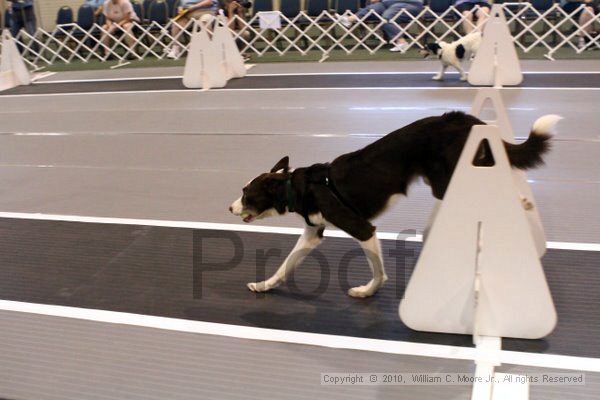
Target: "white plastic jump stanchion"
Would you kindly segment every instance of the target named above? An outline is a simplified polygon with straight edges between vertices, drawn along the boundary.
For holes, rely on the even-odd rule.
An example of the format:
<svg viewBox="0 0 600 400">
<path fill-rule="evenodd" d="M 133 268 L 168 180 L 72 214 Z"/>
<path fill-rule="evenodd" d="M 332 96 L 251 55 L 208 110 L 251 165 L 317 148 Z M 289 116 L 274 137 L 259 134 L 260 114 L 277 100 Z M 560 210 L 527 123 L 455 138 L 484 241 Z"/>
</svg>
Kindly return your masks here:
<svg viewBox="0 0 600 400">
<path fill-rule="evenodd" d="M 209 20 L 202 20 L 198 23 L 194 23 L 194 29 L 192 35 L 185 66 L 184 68 L 183 81 L 184 86 L 188 88 L 201 88 L 205 90 L 224 87 L 228 80 L 225 72 L 222 46 L 217 43 L 209 37 L 208 30 L 214 19 Z M 200 24 L 200 30 L 197 29 Z"/>
<path fill-rule="evenodd" d="M 9 31 L 5 29 L 2 32 L 2 52 L 0 60 L 0 91 L 7 90 L 18 86 L 31 84 L 31 79 L 30 74 L 12 36 Z"/>
<path fill-rule="evenodd" d="M 495 88 L 480 88 L 477 93 L 471 109 L 471 114 L 477 117 L 481 118 L 484 106 L 487 100 L 489 100 L 494 110 L 496 120 L 484 120 L 489 124 L 497 125 L 503 140 L 510 143 L 515 143 L 515 136 L 500 91 Z M 546 238 L 543 226 L 537 205 L 530 186 L 527 181 L 527 177 L 524 171 L 512 169 L 513 176 L 517 187 L 520 193 L 521 198 L 527 209 L 527 215 L 538 253 L 540 258 L 546 253 Z"/>
<path fill-rule="evenodd" d="M 536 339 L 548 335 L 554 328 L 557 317 L 528 218 L 502 140 L 499 128 L 494 125 L 478 125 L 473 127 L 462 153 L 424 245 L 423 249 L 399 307 L 400 318 L 410 328 L 420 331 L 473 335 L 477 347 L 476 374 L 482 379 L 473 386 L 472 400 L 491 400 L 494 389 L 492 382 L 488 381 L 499 361 L 502 337 Z M 473 166 L 479 148 L 486 140 L 494 160 L 494 166 Z"/>
<path fill-rule="evenodd" d="M 518 85 L 524 80 L 515 46 L 504 16 L 503 10 L 501 4 L 494 4 L 490 12 L 490 16 L 484 27 L 482 41 L 480 46 L 470 68 L 468 76 L 468 81 L 471 85 L 484 86 L 509 86 Z"/>
<path fill-rule="evenodd" d="M 203 59 L 201 37 L 198 31 L 198 26 L 196 21 L 194 20 L 193 32 L 192 32 L 183 74 L 183 85 L 187 88 L 202 88 L 203 82 Z"/>
<path fill-rule="evenodd" d="M 213 41 L 215 45 L 220 47 L 222 52 L 223 65 L 227 79 L 240 78 L 245 77 L 247 72 L 243 58 L 228 27 L 228 23 L 226 17 L 222 16 L 218 16 L 213 37 Z"/>
</svg>

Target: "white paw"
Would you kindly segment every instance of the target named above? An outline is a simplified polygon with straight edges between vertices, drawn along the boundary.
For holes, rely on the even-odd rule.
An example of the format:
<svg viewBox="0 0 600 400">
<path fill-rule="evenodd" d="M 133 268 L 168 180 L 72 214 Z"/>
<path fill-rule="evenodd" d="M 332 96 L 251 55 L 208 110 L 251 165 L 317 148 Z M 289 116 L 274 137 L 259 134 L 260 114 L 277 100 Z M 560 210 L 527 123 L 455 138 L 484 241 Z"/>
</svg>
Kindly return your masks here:
<svg viewBox="0 0 600 400">
<path fill-rule="evenodd" d="M 359 298 L 363 298 L 368 297 L 374 294 L 374 292 L 371 285 L 362 285 L 364 286 L 360 286 L 352 288 L 348 290 L 348 295 L 352 297 Z"/>
<path fill-rule="evenodd" d="M 268 291 L 276 287 L 281 283 L 279 282 L 274 282 L 270 279 L 265 281 L 253 283 L 248 283 L 247 285 L 248 289 L 254 292 L 263 292 Z"/>
<path fill-rule="evenodd" d="M 249 283 L 247 285 L 248 289 L 249 289 L 254 292 L 262 292 L 267 291 L 270 289 L 267 285 L 265 281 L 261 281 L 263 282 Z"/>
<path fill-rule="evenodd" d="M 359 298 L 363 298 L 371 296 L 377 292 L 377 291 L 383 284 L 387 280 L 387 276 L 384 276 L 384 278 L 378 281 L 372 280 L 367 284 L 362 286 L 355 287 L 348 290 L 348 295 L 352 297 Z"/>
<path fill-rule="evenodd" d="M 440 75 L 436 75 L 432 77 L 432 80 L 439 81 L 440 81 L 444 78 Z"/>
<path fill-rule="evenodd" d="M 462 81 L 466 81 L 467 79 L 467 77 L 468 76 L 464 75 L 460 77 L 461 82 Z"/>
</svg>

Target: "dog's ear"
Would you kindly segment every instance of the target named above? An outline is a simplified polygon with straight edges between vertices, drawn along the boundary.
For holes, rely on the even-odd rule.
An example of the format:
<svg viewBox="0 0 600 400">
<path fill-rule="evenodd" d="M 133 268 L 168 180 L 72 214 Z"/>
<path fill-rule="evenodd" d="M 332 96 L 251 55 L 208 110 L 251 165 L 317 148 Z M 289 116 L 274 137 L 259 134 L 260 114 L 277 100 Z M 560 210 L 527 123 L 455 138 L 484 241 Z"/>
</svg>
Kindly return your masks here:
<svg viewBox="0 0 600 400">
<path fill-rule="evenodd" d="M 289 170 L 289 156 L 284 156 L 281 160 L 277 162 L 270 172 L 274 173 L 278 171 L 283 170 L 283 172 L 288 172 Z"/>
<path fill-rule="evenodd" d="M 437 43 L 428 43 L 427 46 L 427 48 L 432 54 L 437 55 L 438 55 L 438 53 L 441 48 L 441 46 Z"/>
</svg>

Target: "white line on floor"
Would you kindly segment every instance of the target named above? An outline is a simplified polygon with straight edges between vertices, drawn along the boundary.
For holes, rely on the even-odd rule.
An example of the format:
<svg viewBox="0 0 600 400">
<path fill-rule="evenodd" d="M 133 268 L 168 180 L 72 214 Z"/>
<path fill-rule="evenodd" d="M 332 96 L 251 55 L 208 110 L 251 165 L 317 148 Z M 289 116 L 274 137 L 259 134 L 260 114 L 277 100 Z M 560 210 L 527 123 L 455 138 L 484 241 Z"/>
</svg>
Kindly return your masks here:
<svg viewBox="0 0 600 400">
<path fill-rule="evenodd" d="M 256 73 L 245 75 L 248 77 L 263 77 L 304 76 L 336 76 L 359 75 L 426 75 L 438 73 L 436 71 L 430 71 L 426 72 L 420 71 L 384 71 L 380 72 L 320 72 L 298 73 Z M 105 82 L 130 81 L 149 80 L 182 79 L 182 75 L 172 75 L 168 76 L 160 76 L 104 78 L 77 79 L 63 80 L 53 80 L 38 82 L 38 84 L 82 83 Z M 564 74 L 600 74 L 600 71 L 526 71 L 522 74 L 555 74 L 559 75 Z M 458 72 L 451 71 L 446 74 L 458 74 Z"/>
<path fill-rule="evenodd" d="M 31 82 L 43 83 L 45 82 L 36 82 L 39 80 L 43 79 L 56 75 L 56 72 L 43 72 L 34 74 L 33 75 L 32 79 L 31 77 Z"/>
<path fill-rule="evenodd" d="M 69 318 L 107 323 L 120 324 L 182 332 L 213 335 L 236 338 L 307 345 L 341 349 L 368 351 L 392 354 L 466 360 L 474 360 L 477 355 L 474 348 L 466 347 L 363 338 L 281 330 L 169 318 L 111 311 L 1 300 L 0 301 L 0 310 Z M 559 355 L 505 351 L 501 351 L 500 359 L 502 363 L 518 365 L 581 371 L 600 372 L 600 359 Z"/>
<path fill-rule="evenodd" d="M 0 95 L 0 99 L 4 98 L 29 97 L 77 96 L 96 95 L 131 94 L 146 94 L 179 93 L 198 93 L 202 92 L 207 93 L 242 92 L 248 92 L 257 91 L 266 92 L 270 91 L 274 92 L 281 91 L 301 91 L 354 90 L 401 90 L 416 91 L 429 90 L 433 91 L 440 90 L 476 90 L 480 87 L 319 87 L 311 88 L 229 88 L 217 89 L 205 91 L 201 89 L 185 89 L 151 90 L 121 91 L 91 92 L 52 93 L 38 94 L 22 94 Z M 596 88 L 581 87 L 577 88 L 561 87 L 504 87 L 499 90 L 534 90 L 541 91 L 545 90 L 556 91 L 599 91 L 600 87 Z"/>
<path fill-rule="evenodd" d="M 67 215 L 32 213 L 0 212 L 0 218 L 4 218 L 58 221 L 91 223 L 135 225 L 180 228 L 210 230 L 216 230 L 242 232 L 267 233 L 293 235 L 299 235 L 303 232 L 303 228 L 265 226 L 246 224 L 235 224 L 202 222 L 122 218 Z M 547 242 L 547 249 L 590 251 L 600 251 L 600 243 L 553 242 Z M 422 236 L 415 234 L 387 232 L 377 232 L 377 237 L 386 240 L 400 240 L 412 242 L 422 242 Z M 329 229 L 325 231 L 325 237 L 348 238 L 351 237 L 341 230 Z"/>
<path fill-rule="evenodd" d="M 182 75 L 174 75 L 172 76 L 156 76 L 142 77 L 144 76 L 136 77 L 105 78 L 83 79 L 57 80 L 52 80 L 37 82 L 39 84 L 53 84 L 76 83 L 84 83 L 107 82 L 132 81 L 149 80 L 154 80 L 177 79 L 182 79 Z"/>
</svg>

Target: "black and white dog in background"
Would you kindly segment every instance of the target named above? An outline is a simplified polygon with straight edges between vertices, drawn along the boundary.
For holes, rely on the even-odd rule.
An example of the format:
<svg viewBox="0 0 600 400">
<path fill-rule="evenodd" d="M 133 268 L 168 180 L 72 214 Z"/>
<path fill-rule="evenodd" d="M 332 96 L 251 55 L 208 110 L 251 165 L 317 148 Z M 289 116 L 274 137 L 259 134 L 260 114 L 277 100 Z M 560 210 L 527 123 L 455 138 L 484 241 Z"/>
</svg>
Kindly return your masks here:
<svg viewBox="0 0 600 400">
<path fill-rule="evenodd" d="M 443 41 L 435 43 L 430 43 L 426 44 L 425 49 L 421 50 L 421 54 L 425 57 L 433 56 L 437 56 L 442 64 L 440 72 L 433 77 L 434 80 L 443 80 L 444 74 L 449 65 L 457 69 L 460 74 L 460 78 L 463 82 L 467 79 L 467 75 L 464 70 L 462 64 L 465 60 L 469 60 L 477 51 L 481 43 L 482 37 L 480 32 L 473 32 L 449 44 Z"/>
<path fill-rule="evenodd" d="M 242 196 L 231 204 L 229 209 L 234 215 L 242 217 L 245 222 L 290 212 L 298 213 L 305 221 L 305 229 L 294 248 L 274 275 L 265 281 L 247 284 L 251 291 L 267 291 L 281 284 L 302 261 L 305 256 L 322 241 L 325 226 L 332 225 L 346 232 L 358 241 L 366 254 L 374 277 L 366 285 L 349 289 L 349 295 L 355 297 L 365 297 L 373 295 L 387 279 L 383 264 L 380 245 L 375 233 L 376 228 L 369 222 L 387 209 L 399 195 L 405 195 L 409 186 L 418 176 L 431 186 L 433 197 L 442 200 L 472 126 L 485 123 L 473 116 L 458 112 L 451 112 L 440 116 L 424 118 L 391 133 L 359 150 L 339 156 L 330 163 L 318 164 L 291 170 L 288 156 L 284 157 L 268 172 L 260 175 L 252 180 L 244 187 Z M 551 130 L 560 117 L 548 114 L 535 122 L 527 140 L 520 144 L 504 143 L 511 165 L 515 168 L 524 169 L 535 168 L 543 163 L 542 155 L 548 151 Z M 477 165 L 493 165 L 493 158 L 483 150 L 483 154 L 478 154 Z"/>
</svg>

